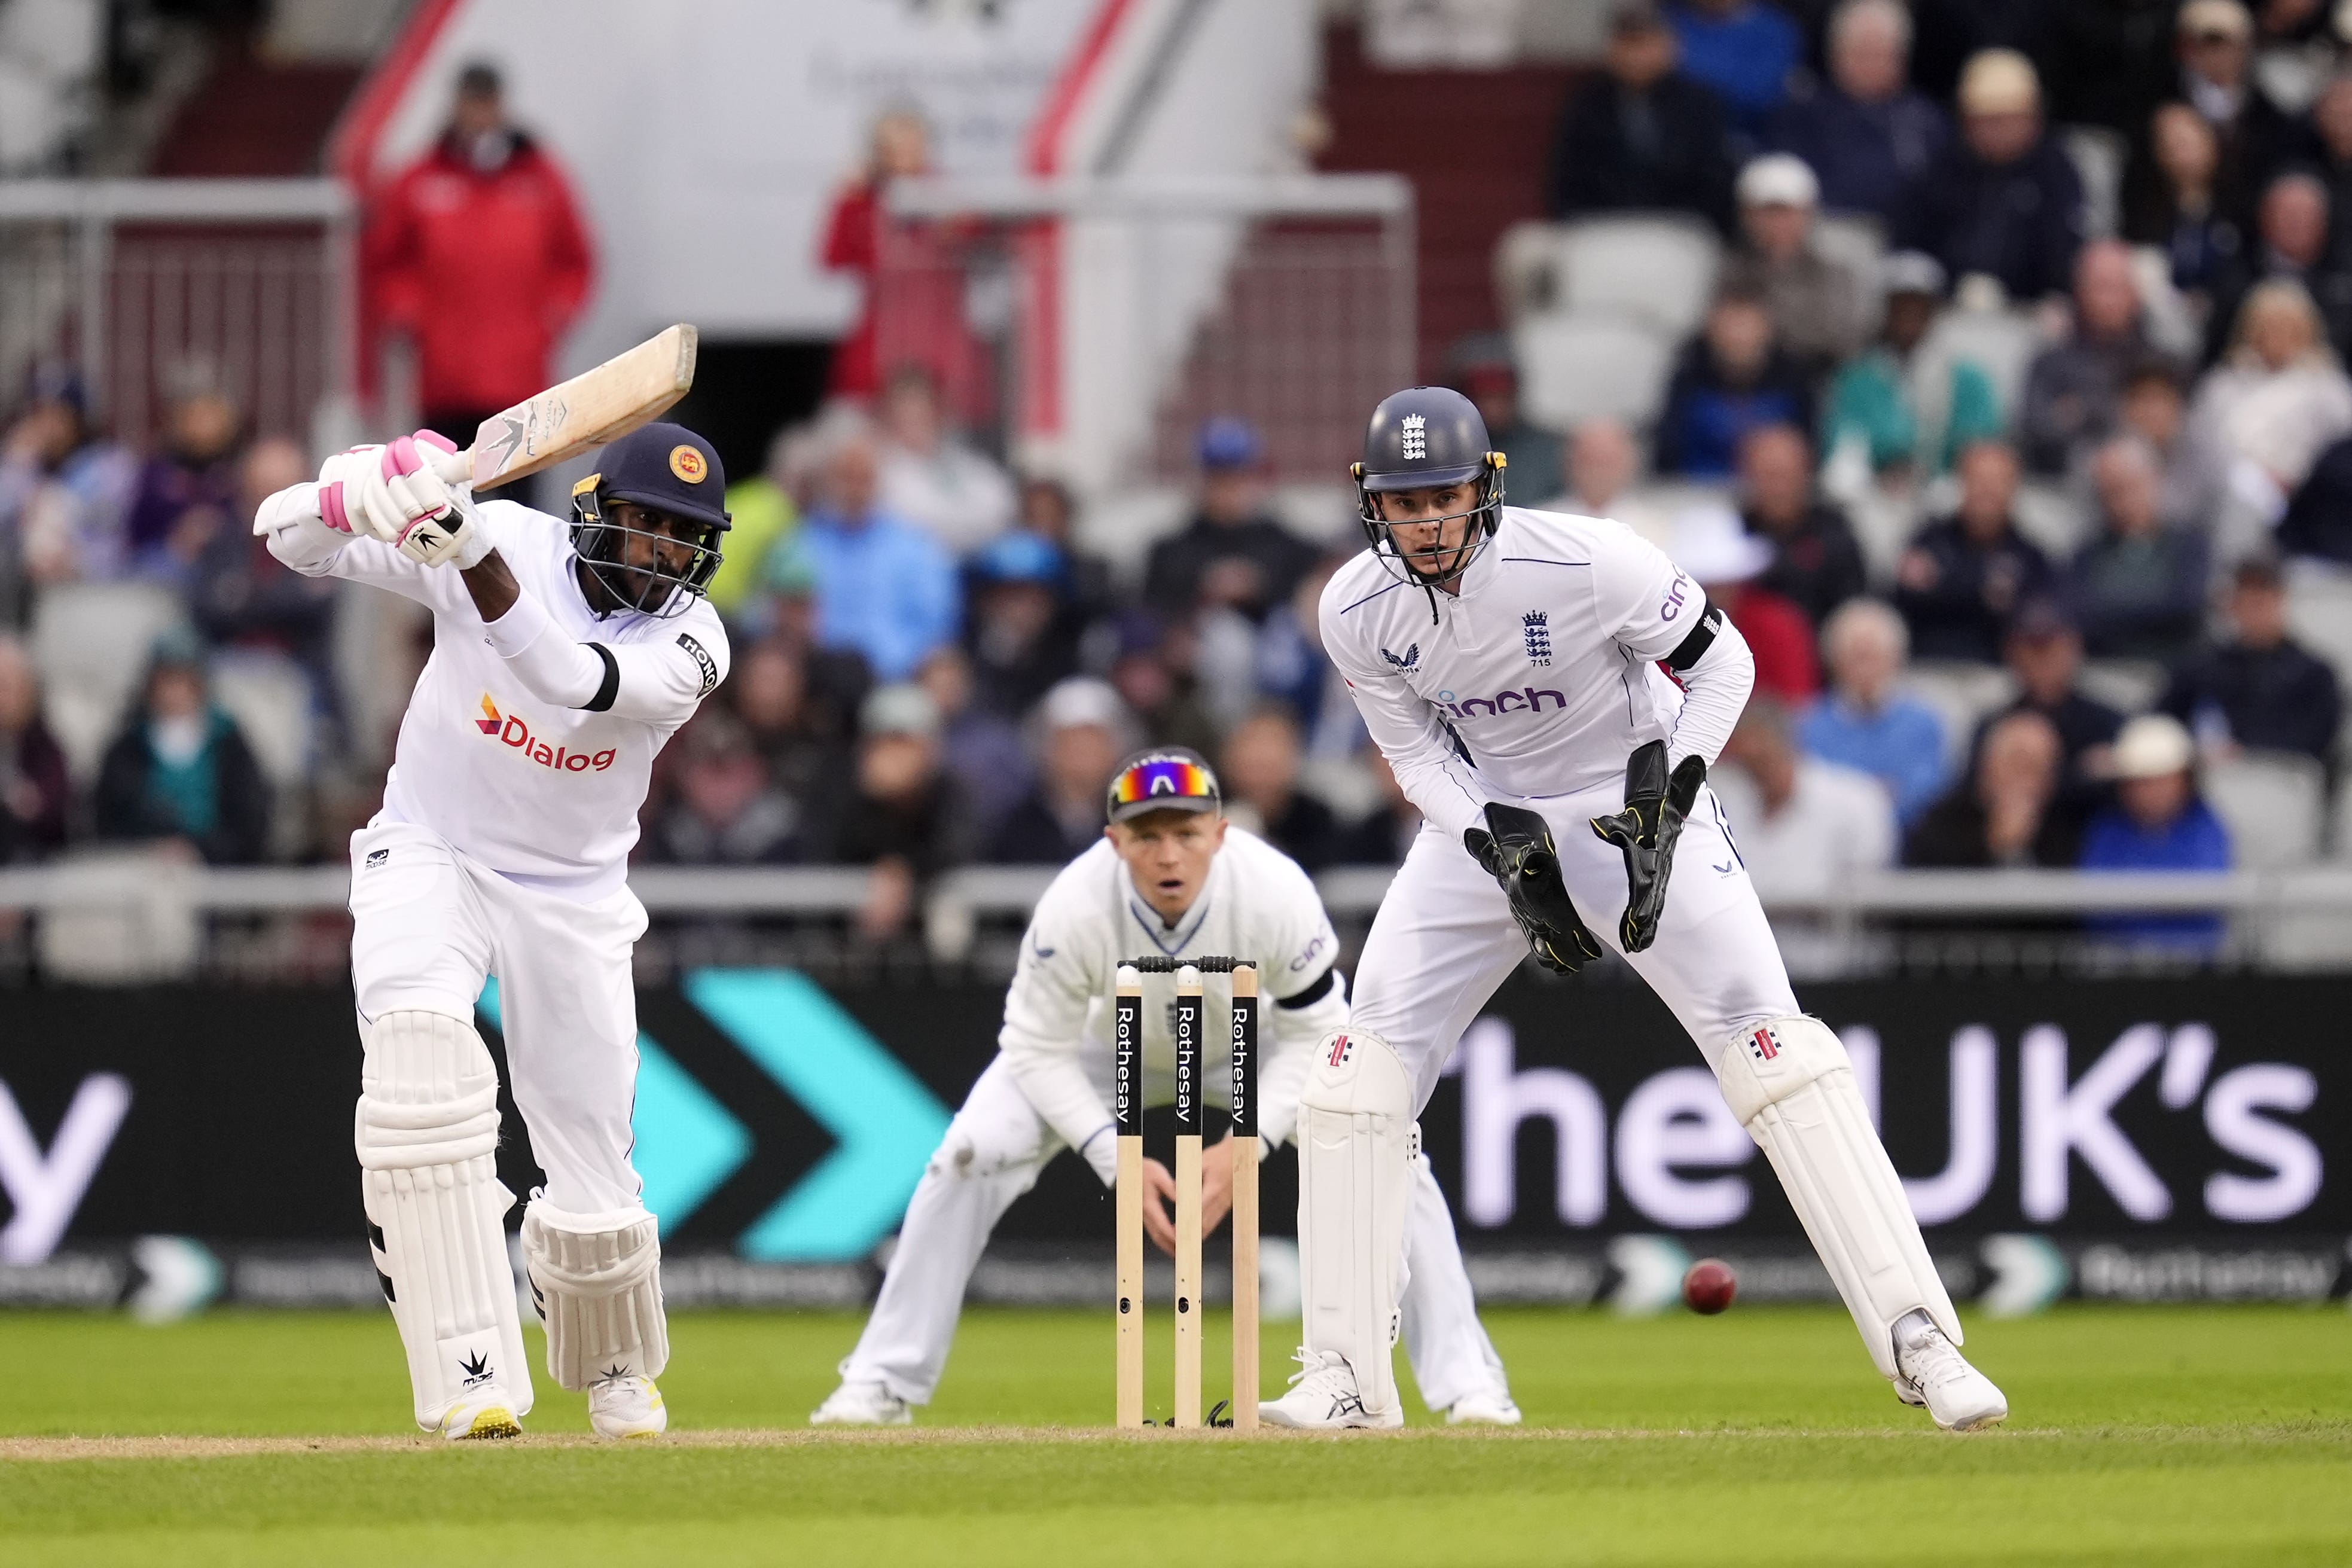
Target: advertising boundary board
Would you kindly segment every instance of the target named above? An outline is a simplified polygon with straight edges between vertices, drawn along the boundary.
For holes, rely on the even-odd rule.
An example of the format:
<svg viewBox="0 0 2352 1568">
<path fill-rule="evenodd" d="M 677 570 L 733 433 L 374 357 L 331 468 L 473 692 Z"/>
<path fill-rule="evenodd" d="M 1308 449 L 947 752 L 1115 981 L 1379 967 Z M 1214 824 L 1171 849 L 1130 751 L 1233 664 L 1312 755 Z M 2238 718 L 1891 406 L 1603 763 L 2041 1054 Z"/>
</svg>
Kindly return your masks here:
<svg viewBox="0 0 2352 1568">
<path fill-rule="evenodd" d="M 2109 1300 L 2308 1299 L 2339 1293 L 2352 1214 L 2346 1184 L 2352 977 L 2220 975 L 2152 979 L 1906 980 L 1811 985 L 1803 1001 L 1841 1033 L 1955 1293 L 2032 1304 L 2068 1291 Z M 357 1298 L 367 1278 L 349 1133 L 360 1052 L 347 990 L 173 988 L 18 991 L 0 1008 L 0 1302 L 101 1302 L 157 1289 L 289 1304 Z M 719 1304 L 853 1305 L 871 1292 L 875 1258 L 961 1093 L 992 1053 L 1002 993 L 975 984 L 824 989 L 789 971 L 708 971 L 641 994 L 640 1164 L 664 1227 L 673 1296 Z M 1454 1205 L 1480 1290 L 1491 1300 L 1642 1302 L 1682 1258 L 1712 1252 L 1739 1262 L 1748 1299 L 1816 1296 L 1826 1287 L 1761 1159 L 1723 1110 L 1700 1056 L 1641 986 L 1520 975 L 1468 1032 L 1422 1119 L 1428 1157 Z M 973 1294 L 1003 1300 L 1092 1300 L 1092 1271 L 1108 1267 L 1109 1202 L 1084 1165 L 1064 1158 L 1007 1216 Z M 508 1102 L 500 1173 L 518 1193 L 536 1184 L 526 1131 Z M 1285 1232 L 1296 1196 L 1287 1154 L 1268 1166 L 1267 1231 Z M 486 1036 L 497 1049 L 494 994 L 482 1007 Z"/>
</svg>

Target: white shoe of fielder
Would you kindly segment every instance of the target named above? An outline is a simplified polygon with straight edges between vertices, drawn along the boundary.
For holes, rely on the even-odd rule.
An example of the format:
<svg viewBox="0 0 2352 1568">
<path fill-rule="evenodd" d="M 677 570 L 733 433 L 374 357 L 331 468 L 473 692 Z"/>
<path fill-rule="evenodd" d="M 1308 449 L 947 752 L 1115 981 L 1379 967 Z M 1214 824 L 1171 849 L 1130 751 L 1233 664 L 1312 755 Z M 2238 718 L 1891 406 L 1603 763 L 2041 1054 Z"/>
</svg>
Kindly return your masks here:
<svg viewBox="0 0 2352 1568">
<path fill-rule="evenodd" d="M 1344 1356 L 1335 1352 L 1313 1352 L 1303 1349 L 1295 1355 L 1302 1369 L 1291 1376 L 1289 1392 L 1279 1399 L 1260 1402 L 1260 1421 L 1272 1426 L 1301 1429 L 1395 1428 L 1403 1425 L 1402 1408 L 1375 1412 L 1366 1410 L 1353 1373 Z"/>
<path fill-rule="evenodd" d="M 641 1375 L 623 1374 L 597 1379 L 589 1388 L 589 1411 L 593 1429 L 597 1436 L 607 1440 L 652 1440 L 667 1430 L 666 1403 L 653 1380 Z"/>
<path fill-rule="evenodd" d="M 911 1425 L 910 1406 L 879 1382 L 843 1382 L 810 1416 L 812 1426 L 882 1426 Z"/>
<path fill-rule="evenodd" d="M 2000 1389 L 1970 1365 L 1924 1310 L 1914 1310 L 1897 1321 L 1893 1329 L 1898 1373 L 1894 1388 L 1904 1403 L 1927 1408 L 1938 1426 L 1949 1431 L 1968 1432 L 1998 1424 L 2008 1415 L 2008 1405 Z"/>
<path fill-rule="evenodd" d="M 493 1382 L 462 1394 L 445 1408 L 436 1427 L 437 1435 L 448 1441 L 484 1441 L 519 1437 L 522 1431 L 509 1394 Z"/>
<path fill-rule="evenodd" d="M 1446 1417 L 1448 1425 L 1479 1425 L 1501 1426 L 1517 1426 L 1522 1423 L 1522 1413 L 1506 1391 L 1497 1390 L 1464 1396 L 1448 1408 Z"/>
</svg>

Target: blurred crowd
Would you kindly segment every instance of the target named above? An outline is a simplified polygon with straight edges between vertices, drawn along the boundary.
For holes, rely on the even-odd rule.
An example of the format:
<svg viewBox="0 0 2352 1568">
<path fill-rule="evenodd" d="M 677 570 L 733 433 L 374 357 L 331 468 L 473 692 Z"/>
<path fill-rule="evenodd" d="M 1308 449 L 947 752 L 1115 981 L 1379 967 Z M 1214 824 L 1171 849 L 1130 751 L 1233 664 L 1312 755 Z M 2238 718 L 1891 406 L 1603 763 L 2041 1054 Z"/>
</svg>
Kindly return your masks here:
<svg viewBox="0 0 2352 1568">
<path fill-rule="evenodd" d="M 1877 866 L 2222 869 L 2243 856 L 2205 786 L 2211 770 L 2267 759 L 2333 781 L 2342 715 L 2337 669 L 2290 631 L 2297 574 L 2352 563 L 2352 85 L 2331 9 L 2314 0 L 1927 0 L 1774 5 L 1757 0 L 1633 1 L 1613 13 L 1608 54 L 1563 108 L 1549 191 L 1556 218 L 1677 210 L 1719 230 L 1724 261 L 1654 416 L 1546 427 L 1528 413 L 1510 335 L 1465 341 L 1444 370 L 1486 412 L 1517 504 L 1616 516 L 1655 540 L 1723 605 L 1757 653 L 1758 695 L 1717 776 L 1767 897 L 1819 897 Z M 881 363 L 870 310 L 837 360 L 830 400 L 729 491 L 735 523 L 712 595 L 736 641 L 733 677 L 665 752 L 645 815 L 641 858 L 680 866 L 872 865 L 869 931 L 902 928 L 927 878 L 964 863 L 1057 864 L 1094 841 L 1115 760 L 1144 742 L 1192 745 L 1217 762 L 1237 816 L 1311 868 L 1395 863 L 1417 826 L 1318 645 L 1317 595 L 1355 541 L 1302 538 L 1279 520 L 1261 433 L 1235 416 L 1200 428 L 1186 518 L 1139 554 L 1096 554 L 1080 498 L 1051 473 L 1010 468 L 957 424 L 952 366 Z M 44 680 L 20 636 L 0 633 L 0 860 L 40 858 L 80 840 L 167 840 L 217 864 L 333 853 L 365 811 L 385 716 L 355 700 L 333 631 L 349 597 L 278 568 L 247 530 L 256 502 L 311 467 L 295 442 L 255 431 L 194 367 L 152 453 L 108 440 L 69 375 L 43 375 L 0 437 L 0 592 L 13 626 L 58 584 L 140 581 L 179 605 L 104 747 L 74 766 L 43 721 Z M 271 781 L 207 679 L 224 651 L 279 661 L 308 692 L 310 772 Z M 828 263 L 871 275 L 882 182 L 929 166 L 920 121 L 891 116 L 826 227 Z M 466 121 L 409 184 L 537 177 L 528 142 L 487 110 Z M 2021 366 L 1985 363 L 1952 321 L 1993 313 L 2029 337 Z M 2113 929 L 2158 942 L 2210 943 L 2213 921 L 2136 918 Z M 1830 224 L 1861 220 L 1884 240 L 1867 266 L 1825 240 Z M 2099 223 L 2083 159 L 2103 145 L 2115 211 Z M 446 385 L 439 399 L 470 419 L 504 387 Z M 583 240 L 562 257 L 568 310 L 590 275 Z M 371 255 L 433 250 L 415 219 Z M 526 384 L 551 336 L 539 330 L 510 356 Z M 294 830 L 270 789 L 308 791 Z"/>
</svg>

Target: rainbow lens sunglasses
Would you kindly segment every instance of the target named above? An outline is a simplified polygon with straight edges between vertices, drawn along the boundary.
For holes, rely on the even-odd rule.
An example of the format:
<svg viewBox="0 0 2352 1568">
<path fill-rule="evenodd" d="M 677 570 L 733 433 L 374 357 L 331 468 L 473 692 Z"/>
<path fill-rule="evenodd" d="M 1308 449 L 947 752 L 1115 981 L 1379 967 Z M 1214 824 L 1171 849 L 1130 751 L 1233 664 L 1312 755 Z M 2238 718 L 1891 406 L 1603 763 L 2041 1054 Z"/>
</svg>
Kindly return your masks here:
<svg viewBox="0 0 2352 1568">
<path fill-rule="evenodd" d="M 1163 756 L 1144 758 L 1125 768 L 1113 781 L 1108 795 L 1110 812 L 1117 813 L 1120 808 L 1153 802 L 1202 801 L 1213 804 L 1221 798 L 1214 776 L 1202 764 L 1185 759 Z"/>
</svg>

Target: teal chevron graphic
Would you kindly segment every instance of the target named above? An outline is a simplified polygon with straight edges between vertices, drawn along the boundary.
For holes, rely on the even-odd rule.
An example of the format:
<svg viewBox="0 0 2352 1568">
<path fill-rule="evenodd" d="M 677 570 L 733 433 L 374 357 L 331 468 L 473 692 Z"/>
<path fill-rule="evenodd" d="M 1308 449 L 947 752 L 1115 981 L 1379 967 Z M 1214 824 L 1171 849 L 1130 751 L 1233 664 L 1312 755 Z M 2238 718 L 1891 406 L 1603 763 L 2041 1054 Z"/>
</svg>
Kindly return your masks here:
<svg viewBox="0 0 2352 1568">
<path fill-rule="evenodd" d="M 898 1222 L 950 1120 L 949 1110 L 888 1051 L 809 979 L 790 970 L 705 971 L 691 973 L 684 986 L 687 997 L 835 1137 L 837 1146 L 743 1234 L 738 1248 L 747 1258 L 761 1260 L 848 1261 L 864 1257 Z"/>
<path fill-rule="evenodd" d="M 636 1039 L 640 1058 L 632 1121 L 635 1142 L 632 1160 L 644 1182 L 644 1206 L 658 1217 L 661 1234 L 667 1236 L 749 1157 L 753 1141 L 744 1125 L 642 1031 Z M 498 981 L 489 979 L 476 1006 L 493 1029 L 502 1027 Z"/>
</svg>

